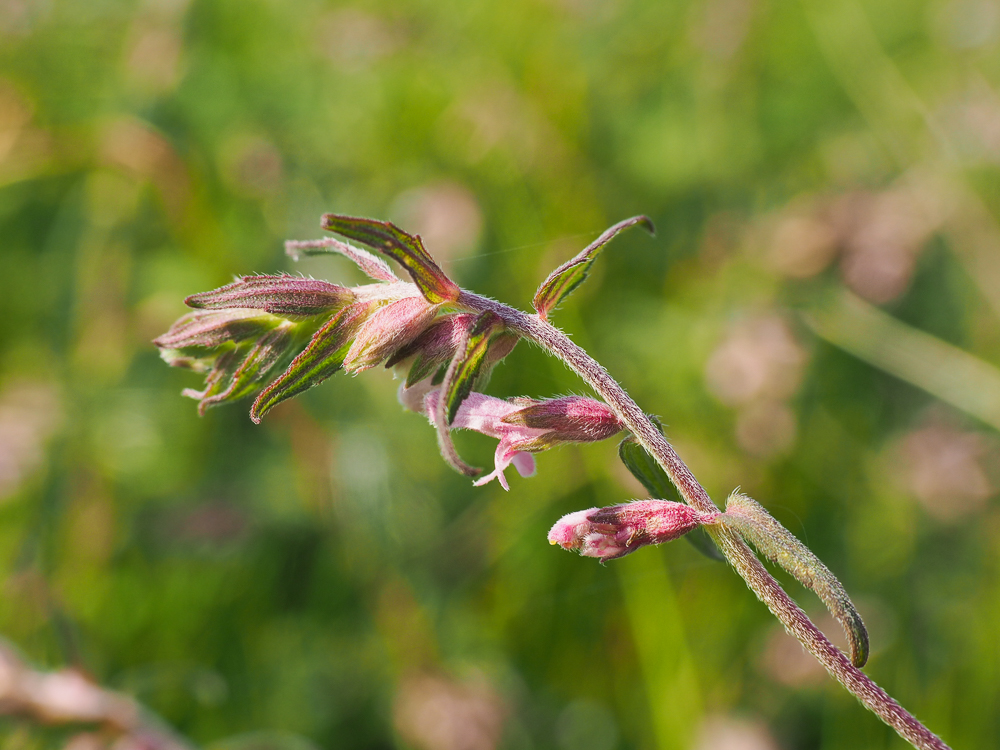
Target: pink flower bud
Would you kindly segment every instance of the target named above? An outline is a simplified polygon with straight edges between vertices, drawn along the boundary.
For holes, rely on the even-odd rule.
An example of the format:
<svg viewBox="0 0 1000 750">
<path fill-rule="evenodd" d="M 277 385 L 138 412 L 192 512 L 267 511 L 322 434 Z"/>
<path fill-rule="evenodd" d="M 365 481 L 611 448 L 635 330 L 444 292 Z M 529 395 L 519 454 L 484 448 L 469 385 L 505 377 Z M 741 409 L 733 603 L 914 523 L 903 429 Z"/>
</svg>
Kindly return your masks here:
<svg viewBox="0 0 1000 750">
<path fill-rule="evenodd" d="M 440 369 L 448 365 L 453 357 L 465 333 L 475 319 L 475 314 L 464 313 L 444 315 L 437 319 L 424 331 L 409 343 L 396 351 L 386 362 L 386 367 L 392 367 L 412 359 L 405 386 L 410 387 L 421 380 L 434 375 Z"/>
<path fill-rule="evenodd" d="M 297 318 L 332 312 L 351 302 L 355 296 L 349 289 L 323 281 L 284 274 L 273 275 L 245 276 L 228 285 L 212 291 L 189 296 L 185 301 L 187 305 L 194 308 L 211 309 L 251 308 L 266 311 L 275 315 Z"/>
<path fill-rule="evenodd" d="M 512 412 L 503 418 L 504 422 L 548 431 L 534 441 L 517 446 L 523 450 L 542 450 L 559 444 L 571 442 L 596 442 L 612 437 L 623 429 L 622 423 L 608 405 L 594 399 L 580 396 L 569 396 L 560 398 L 541 401 Z"/>
<path fill-rule="evenodd" d="M 715 523 L 720 513 L 705 514 L 683 503 L 652 499 L 635 501 L 623 504 L 574 512 L 563 517 L 553 526 L 548 535 L 549 542 L 570 550 L 577 550 L 581 555 L 607 560 L 619 558 L 649 544 L 658 544 L 675 539 L 701 525 Z"/>
<path fill-rule="evenodd" d="M 373 367 L 409 343 L 423 332 L 432 321 L 436 313 L 436 306 L 430 304 L 423 297 L 413 296 L 392 301 L 376 310 L 362 326 L 344 361 L 344 368 L 349 371 L 356 372 Z"/>
</svg>

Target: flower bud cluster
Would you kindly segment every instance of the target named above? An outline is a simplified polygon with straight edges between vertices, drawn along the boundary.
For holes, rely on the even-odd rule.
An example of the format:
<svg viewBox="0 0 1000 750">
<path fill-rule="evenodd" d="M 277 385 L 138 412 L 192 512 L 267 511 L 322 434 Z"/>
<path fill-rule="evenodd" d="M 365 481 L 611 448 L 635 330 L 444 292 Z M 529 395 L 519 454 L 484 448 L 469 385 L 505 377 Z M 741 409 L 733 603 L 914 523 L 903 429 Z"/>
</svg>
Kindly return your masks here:
<svg viewBox="0 0 1000 750">
<path fill-rule="evenodd" d="M 396 280 L 348 288 L 322 281 L 288 275 L 247 276 L 213 291 L 188 297 L 185 304 L 196 309 L 178 320 L 167 333 L 154 340 L 168 364 L 207 373 L 204 390 L 186 389 L 183 394 L 198 399 L 200 414 L 212 406 L 260 393 L 251 414 L 256 422 L 275 404 L 321 382 L 341 368 L 354 374 L 381 364 L 410 367 L 407 383 L 443 374 L 463 334 L 475 317 L 466 313 L 442 312 L 443 305 L 430 303 L 414 285 Z M 490 364 L 494 364 L 511 350 L 517 338 L 507 335 L 490 353 Z"/>
<path fill-rule="evenodd" d="M 270 276 L 247 276 L 217 290 L 188 297 L 185 303 L 196 310 L 177 320 L 169 331 L 154 341 L 169 364 L 207 373 L 204 390 L 186 389 L 183 393 L 198 400 L 200 414 L 212 406 L 256 393 L 283 362 L 287 362 L 303 339 L 302 330 L 312 319 L 332 313 L 352 303 L 354 296 L 351 290 L 326 282 L 286 275 Z"/>
<path fill-rule="evenodd" d="M 495 312 L 464 305 L 461 290 L 426 252 L 419 236 L 408 234 L 388 222 L 326 213 L 321 226 L 366 245 L 399 264 L 413 281 L 402 282 L 382 258 L 333 238 L 285 244 L 290 256 L 338 253 L 352 260 L 375 282 L 351 288 L 286 274 L 246 276 L 215 290 L 187 297 L 186 304 L 193 309 L 155 341 L 167 363 L 205 374 L 203 390 L 186 389 L 183 394 L 198 400 L 200 414 L 213 406 L 256 394 L 249 416 L 256 423 L 274 406 L 320 383 L 342 369 L 354 374 L 383 363 L 406 375 L 399 399 L 411 410 L 427 415 L 436 428 L 443 457 L 458 471 L 473 477 L 480 471 L 462 462 L 449 438 L 450 429 L 471 429 L 498 438 L 494 471 L 475 482 L 481 485 L 495 478 L 508 490 L 504 469 L 513 464 L 524 477 L 535 471 L 532 454 L 561 444 L 600 441 L 620 432 L 623 426 L 607 405 L 593 399 L 574 396 L 545 400 L 492 398 L 474 390 L 487 379 L 492 368 L 512 351 L 519 338 Z M 548 312 L 582 281 L 597 252 L 609 239 L 639 219 L 618 224 L 544 285 L 542 310 Z"/>
</svg>

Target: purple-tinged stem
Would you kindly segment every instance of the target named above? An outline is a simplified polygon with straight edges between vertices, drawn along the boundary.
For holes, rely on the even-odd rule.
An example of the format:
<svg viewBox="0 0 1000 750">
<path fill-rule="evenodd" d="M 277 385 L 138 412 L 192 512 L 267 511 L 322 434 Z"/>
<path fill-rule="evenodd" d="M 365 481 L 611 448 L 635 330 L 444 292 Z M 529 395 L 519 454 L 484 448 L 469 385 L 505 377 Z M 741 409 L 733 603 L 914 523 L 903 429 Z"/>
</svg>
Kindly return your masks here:
<svg viewBox="0 0 1000 750">
<path fill-rule="evenodd" d="M 848 657 L 832 644 L 781 587 L 737 534 L 721 525 L 704 527 L 748 586 L 782 624 L 845 688 L 907 741 L 920 750 L 949 750 L 948 746 L 859 669 L 853 666 Z M 631 398 L 603 367 L 558 329 L 535 315 L 531 315 L 489 299 L 463 290 L 456 305 L 478 312 L 490 310 L 502 319 L 509 330 L 538 345 L 572 369 L 599 394 L 667 473 L 686 503 L 705 513 L 718 513 L 719 509 L 661 433 Z"/>
</svg>

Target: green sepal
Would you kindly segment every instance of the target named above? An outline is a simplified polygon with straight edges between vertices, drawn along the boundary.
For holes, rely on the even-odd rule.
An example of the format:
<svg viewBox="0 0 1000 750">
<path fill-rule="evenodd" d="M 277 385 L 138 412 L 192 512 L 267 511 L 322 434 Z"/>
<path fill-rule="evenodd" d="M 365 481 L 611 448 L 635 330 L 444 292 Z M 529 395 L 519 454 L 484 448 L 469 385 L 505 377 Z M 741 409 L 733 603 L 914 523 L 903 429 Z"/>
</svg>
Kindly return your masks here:
<svg viewBox="0 0 1000 750">
<path fill-rule="evenodd" d="M 357 332 L 370 310 L 364 306 L 351 306 L 340 311 L 318 330 L 304 350 L 294 358 L 286 370 L 260 393 L 250 411 L 251 420 L 259 424 L 262 417 L 277 404 L 321 383 L 340 370 Z"/>
<path fill-rule="evenodd" d="M 256 392 L 274 368 L 286 358 L 294 342 L 295 324 L 285 322 L 251 344 L 230 348 L 218 355 L 211 371 L 206 378 L 206 387 L 201 393 L 187 388 L 183 394 L 199 399 L 198 412 L 203 415 L 207 409 L 228 402 L 237 400 Z"/>
<path fill-rule="evenodd" d="M 533 307 L 543 319 L 587 278 L 591 266 L 603 247 L 621 231 L 637 224 L 642 226 L 651 234 L 655 233 L 654 225 L 648 217 L 640 215 L 620 222 L 611 227 L 575 257 L 555 269 L 539 287 L 533 299 Z"/>
<path fill-rule="evenodd" d="M 437 369 L 441 371 L 441 377 L 443 380 L 443 371 L 447 366 L 447 362 L 438 357 L 431 356 L 420 352 L 416 357 L 411 366 L 405 382 L 405 387 L 408 388 L 432 374 Z"/>
<path fill-rule="evenodd" d="M 457 352 L 453 372 L 450 367 L 444 386 L 445 413 L 448 426 L 452 424 L 462 403 L 472 391 L 476 380 L 482 370 L 491 338 L 503 329 L 503 321 L 492 311 L 484 311 L 473 322 L 466 337 L 464 351 Z"/>
<path fill-rule="evenodd" d="M 390 223 L 371 219 L 324 213 L 321 224 L 323 229 L 337 233 L 371 247 L 396 261 L 405 268 L 425 298 L 433 304 L 458 300 L 460 289 L 437 265 L 423 246 L 419 236 L 409 234 Z"/>
</svg>

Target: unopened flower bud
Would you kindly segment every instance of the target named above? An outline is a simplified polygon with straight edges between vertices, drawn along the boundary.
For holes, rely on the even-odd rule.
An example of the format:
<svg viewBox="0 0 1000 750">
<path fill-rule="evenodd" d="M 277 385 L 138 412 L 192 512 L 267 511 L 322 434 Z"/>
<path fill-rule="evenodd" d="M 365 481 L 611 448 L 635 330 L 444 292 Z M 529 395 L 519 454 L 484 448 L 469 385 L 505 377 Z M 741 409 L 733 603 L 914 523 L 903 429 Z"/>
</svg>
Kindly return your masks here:
<svg viewBox="0 0 1000 750">
<path fill-rule="evenodd" d="M 281 319 L 257 310 L 245 309 L 195 311 L 187 314 L 176 321 L 166 333 L 154 340 L 154 344 L 160 348 L 165 359 L 172 364 L 183 359 L 185 354 L 197 354 L 204 350 L 209 350 L 230 342 L 237 343 L 264 335 L 281 323 Z"/>
<path fill-rule="evenodd" d="M 569 550 L 577 550 L 581 555 L 606 560 L 616 559 L 649 544 L 658 544 L 675 539 L 702 525 L 715 523 L 720 513 L 707 514 L 682 503 L 654 499 L 635 501 L 623 504 L 574 512 L 563 517 L 553 526 L 548 535 L 549 542 Z"/>
<path fill-rule="evenodd" d="M 424 379 L 435 375 L 437 371 L 447 366 L 453 357 L 465 333 L 475 319 L 475 314 L 462 313 L 445 315 L 439 318 L 411 342 L 397 350 L 386 362 L 386 367 L 393 367 L 412 358 L 405 383 L 407 388 Z"/>
<path fill-rule="evenodd" d="M 230 284 L 209 292 L 192 295 L 185 300 L 187 305 L 194 308 L 211 309 L 250 308 L 261 310 L 283 317 L 305 317 L 332 312 L 350 303 L 354 298 L 353 292 L 346 288 L 323 281 L 283 274 L 273 275 L 245 276 Z"/>
<path fill-rule="evenodd" d="M 432 321 L 436 313 L 436 307 L 427 302 L 424 298 L 413 296 L 392 301 L 376 310 L 362 326 L 344 361 L 344 368 L 349 371 L 356 372 L 375 366 L 409 343 L 423 332 Z"/>
<path fill-rule="evenodd" d="M 530 451 L 542 450 L 559 444 L 573 442 L 596 442 L 612 437 L 623 429 L 622 423 L 608 405 L 594 399 L 580 396 L 569 396 L 541 401 L 512 412 L 503 418 L 504 423 L 547 431 L 543 435 L 518 445 L 521 450 Z"/>
</svg>

